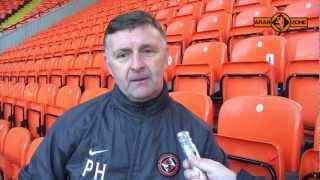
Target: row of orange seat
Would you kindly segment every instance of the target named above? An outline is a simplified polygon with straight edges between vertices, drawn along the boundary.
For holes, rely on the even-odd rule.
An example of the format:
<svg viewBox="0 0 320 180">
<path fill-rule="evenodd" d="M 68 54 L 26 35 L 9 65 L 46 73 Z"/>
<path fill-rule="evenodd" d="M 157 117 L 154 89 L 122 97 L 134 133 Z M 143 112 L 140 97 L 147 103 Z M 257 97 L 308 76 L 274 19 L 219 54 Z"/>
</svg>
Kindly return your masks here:
<svg viewBox="0 0 320 180">
<path fill-rule="evenodd" d="M 1 112 L 2 118 L 10 122 L 10 127 L 24 127 L 29 128 L 32 138 L 43 136 L 56 120 L 56 118 L 63 114 L 68 109 L 102 93 L 103 93 L 109 90 L 105 88 L 92 88 L 87 90 L 82 93 L 79 87 L 67 85 L 60 88 L 52 84 L 42 84 L 41 86 L 36 83 L 31 82 L 26 85 L 19 82 L 15 83 L 8 82 L 4 83 L 0 83 L 1 97 Z"/>
<path fill-rule="evenodd" d="M 258 7 L 254 9 L 246 10 L 238 14 L 234 15 L 232 22 L 230 13 L 224 11 L 219 13 L 210 11 L 212 4 L 216 4 L 216 1 L 192 1 L 178 9 L 171 9 L 176 11 L 177 17 L 171 17 L 168 8 L 159 10 L 155 16 L 167 26 L 168 43 L 181 43 L 183 51 L 192 42 L 200 40 L 219 40 L 229 44 L 228 49 L 231 50 L 241 36 L 247 37 L 249 35 L 272 35 L 276 33 L 270 28 L 255 28 L 253 22 L 253 17 L 258 17 L 271 16 L 276 12 L 274 8 L 270 7 Z M 96 7 L 96 4 L 87 9 L 93 10 L 91 11 L 84 10 L 81 16 L 75 16 L 71 18 L 67 18 L 55 26 L 31 38 L 22 44 L 21 47 L 17 47 L 18 51 L 14 51 L 10 53 L 9 57 L 4 57 L 0 59 L 12 60 L 16 60 L 40 56 L 44 54 L 49 55 L 54 55 L 57 53 L 71 53 L 96 50 L 101 50 L 102 46 L 103 32 L 106 25 L 115 15 L 121 13 L 121 9 L 115 8 L 111 9 Z M 318 7 L 319 5 L 317 1 L 299 1 L 290 5 L 286 8 L 290 16 L 304 16 L 309 18 L 308 24 L 309 28 L 314 28 L 318 26 L 317 18 L 319 13 Z M 202 19 L 196 18 L 195 11 L 203 9 L 208 6 L 209 10 L 206 14 L 204 10 L 203 15 L 199 15 Z M 205 6 L 201 8 L 197 8 L 196 4 Z M 221 3 L 227 3 L 230 1 L 221 1 Z M 175 36 L 179 36 L 178 41 Z M 138 8 L 143 9 L 143 7 Z"/>
<path fill-rule="evenodd" d="M 6 81 L 21 82 L 25 83 L 32 82 L 37 82 L 40 84 L 48 83 L 52 83 L 59 87 L 67 84 L 70 85 L 75 85 L 80 87 L 84 90 L 93 87 L 112 87 L 112 80 L 107 70 L 106 64 L 104 59 L 104 55 L 103 51 L 99 51 L 92 54 L 88 53 L 81 54 L 77 56 L 69 55 L 58 57 L 46 58 L 35 61 L 19 62 L 6 64 L 0 67 L 2 80 Z"/>
<path fill-rule="evenodd" d="M 27 2 L 24 0 L 15 0 L 7 1 L 3 0 L 1 1 L 0 2 L 0 22 L 6 18 L 6 17 L 10 15 L 21 6 L 25 3 Z"/>
</svg>

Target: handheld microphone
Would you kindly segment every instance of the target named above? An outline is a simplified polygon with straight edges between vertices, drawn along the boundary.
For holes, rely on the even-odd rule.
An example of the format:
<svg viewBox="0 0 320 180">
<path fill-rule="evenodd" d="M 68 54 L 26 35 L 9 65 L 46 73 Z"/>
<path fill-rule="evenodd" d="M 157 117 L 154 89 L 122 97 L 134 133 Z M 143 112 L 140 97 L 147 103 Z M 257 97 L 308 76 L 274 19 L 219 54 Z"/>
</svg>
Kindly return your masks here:
<svg viewBox="0 0 320 180">
<path fill-rule="evenodd" d="M 195 145 L 192 140 L 188 131 L 179 131 L 176 136 L 187 158 L 190 159 L 191 157 L 195 157 L 200 158 L 199 152 L 198 151 Z M 198 168 L 196 167 L 192 167 L 193 170 L 199 174 L 200 179 L 207 179 L 207 177 L 205 173 Z"/>
</svg>

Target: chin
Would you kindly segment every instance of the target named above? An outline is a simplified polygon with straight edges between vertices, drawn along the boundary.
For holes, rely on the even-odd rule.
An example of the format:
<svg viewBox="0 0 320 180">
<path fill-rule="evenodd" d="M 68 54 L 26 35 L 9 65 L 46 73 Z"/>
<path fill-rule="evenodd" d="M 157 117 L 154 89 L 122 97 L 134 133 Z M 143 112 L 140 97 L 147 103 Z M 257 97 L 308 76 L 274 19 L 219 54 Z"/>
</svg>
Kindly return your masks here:
<svg viewBox="0 0 320 180">
<path fill-rule="evenodd" d="M 138 91 L 138 92 L 131 93 L 131 97 L 137 101 L 142 102 L 147 101 L 153 98 L 154 95 L 152 94 L 155 94 L 149 91 L 149 92 Z"/>
</svg>

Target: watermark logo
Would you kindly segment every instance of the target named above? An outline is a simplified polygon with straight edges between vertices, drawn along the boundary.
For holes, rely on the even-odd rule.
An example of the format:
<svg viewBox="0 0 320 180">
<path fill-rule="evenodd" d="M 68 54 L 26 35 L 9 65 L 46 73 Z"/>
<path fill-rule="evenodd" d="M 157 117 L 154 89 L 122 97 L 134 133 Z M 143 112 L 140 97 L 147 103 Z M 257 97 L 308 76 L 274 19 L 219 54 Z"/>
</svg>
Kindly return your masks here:
<svg viewBox="0 0 320 180">
<path fill-rule="evenodd" d="M 275 14 L 271 17 L 254 17 L 254 27 L 272 27 L 275 31 L 279 32 L 283 32 L 288 30 L 289 28 L 306 27 L 308 26 L 308 19 L 305 17 L 289 17 L 287 14 L 280 12 Z"/>
</svg>

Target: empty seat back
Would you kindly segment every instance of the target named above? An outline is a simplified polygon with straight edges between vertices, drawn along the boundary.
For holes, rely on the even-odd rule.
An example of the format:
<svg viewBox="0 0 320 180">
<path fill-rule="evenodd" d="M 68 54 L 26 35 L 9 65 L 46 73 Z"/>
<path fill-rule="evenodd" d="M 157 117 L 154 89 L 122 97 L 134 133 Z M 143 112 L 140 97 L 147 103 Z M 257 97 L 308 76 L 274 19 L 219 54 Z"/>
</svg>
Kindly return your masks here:
<svg viewBox="0 0 320 180">
<path fill-rule="evenodd" d="M 232 12 L 233 6 L 234 1 L 226 0 L 212 0 L 208 1 L 205 7 L 205 13 L 213 12 L 217 12 L 224 11 L 230 13 Z"/>
<path fill-rule="evenodd" d="M 221 13 L 212 13 L 203 15 L 199 20 L 198 24 L 197 25 L 196 31 L 192 36 L 192 41 L 202 41 L 206 40 L 207 41 L 211 40 L 220 41 L 227 43 L 227 41 L 230 29 L 231 23 L 231 18 L 232 20 L 231 14 L 223 12 L 219 12 Z"/>
<path fill-rule="evenodd" d="M 214 109 L 213 108 L 213 104 L 209 96 L 203 94 L 199 94 L 190 92 L 174 92 L 170 93 L 170 95 L 174 100 L 180 103 L 192 112 L 201 119 L 205 121 L 209 126 L 209 127 L 213 128 L 214 125 L 213 120 Z"/>
<path fill-rule="evenodd" d="M 110 92 L 110 90 L 106 88 L 91 88 L 85 91 L 84 92 L 81 96 L 80 101 L 80 103 L 83 103 L 88 101 L 96 97 L 106 93 L 109 92 Z"/>
<path fill-rule="evenodd" d="M 26 153 L 31 140 L 31 136 L 29 131 L 27 129 L 20 127 L 15 127 L 11 129 L 10 129 L 7 135 L 5 142 L 4 151 L 4 155 L 7 161 L 15 167 L 16 167 L 13 171 L 18 168 L 18 173 L 20 168 L 22 168 L 25 164 Z M 11 175 L 15 174 L 17 173 L 13 173 Z"/>
<path fill-rule="evenodd" d="M 301 0 L 303 1 L 298 1 L 291 4 L 286 7 L 283 12 L 285 13 L 290 17 L 307 17 L 308 19 L 308 28 L 315 28 L 319 27 L 319 17 L 320 9 L 319 11 L 320 2 L 316 0 Z M 297 28 L 290 28 L 292 29 L 290 30 L 297 30 Z M 298 28 L 299 29 L 305 30 L 304 29 L 304 28 Z"/>
<path fill-rule="evenodd" d="M 222 96 L 222 100 L 225 101 L 231 98 L 239 96 L 243 96 L 266 95 L 274 95 L 275 93 L 273 68 L 269 63 L 265 62 L 237 62 L 235 63 L 229 63 L 223 64 L 222 72 L 222 76 L 220 80 L 220 88 Z"/>
<path fill-rule="evenodd" d="M 296 102 L 286 98 L 274 96 L 245 96 L 233 98 L 225 102 L 222 106 L 219 114 L 218 133 L 222 135 L 252 140 L 261 141 L 279 146 L 283 153 L 286 171 L 297 172 L 299 164 L 302 144 L 303 144 L 303 123 L 301 119 L 301 107 Z"/>
<path fill-rule="evenodd" d="M 283 82 L 286 62 L 285 57 L 285 53 L 286 39 L 282 37 L 276 36 L 256 36 L 258 37 L 253 37 L 242 40 L 238 42 L 235 46 L 232 51 L 231 58 L 231 62 L 239 62 L 266 61 L 270 63 L 274 67 L 275 73 L 275 78 L 277 82 Z"/>
<path fill-rule="evenodd" d="M 44 139 L 43 137 L 39 137 L 39 138 L 34 139 L 29 146 L 27 152 L 26 157 L 26 161 L 25 163 L 26 165 L 29 164 L 33 155 L 36 151 L 39 146 L 43 140 Z"/>
<path fill-rule="evenodd" d="M 267 177 L 271 179 L 284 179 L 284 162 L 283 155 L 279 147 L 275 145 L 269 143 L 258 141 L 249 140 L 241 138 L 224 136 L 216 134 L 214 136 L 220 146 L 228 155 L 229 167 L 230 168 L 238 173 L 242 169 L 246 170 L 251 174 L 257 176 L 262 176 Z"/>
<path fill-rule="evenodd" d="M 196 26 L 196 22 L 194 19 L 190 18 L 185 18 L 181 19 L 178 19 L 169 24 L 166 31 L 167 42 L 170 44 L 178 44 L 182 49 L 183 52 L 189 44 L 191 40 L 191 37 L 194 31 Z"/>
</svg>

